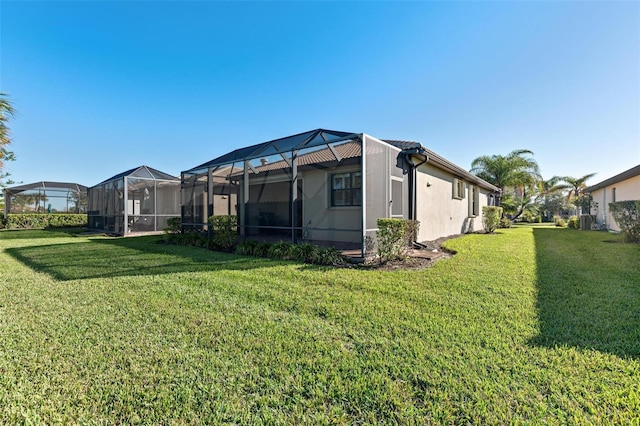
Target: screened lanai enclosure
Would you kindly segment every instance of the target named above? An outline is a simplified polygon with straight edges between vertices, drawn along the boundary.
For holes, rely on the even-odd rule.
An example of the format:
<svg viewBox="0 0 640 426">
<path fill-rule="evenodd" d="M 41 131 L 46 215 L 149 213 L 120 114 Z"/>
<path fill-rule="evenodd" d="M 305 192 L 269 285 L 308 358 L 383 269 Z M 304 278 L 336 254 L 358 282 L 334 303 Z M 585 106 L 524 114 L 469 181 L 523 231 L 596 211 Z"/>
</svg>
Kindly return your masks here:
<svg viewBox="0 0 640 426">
<path fill-rule="evenodd" d="M 114 176 L 88 189 L 88 227 L 92 229 L 101 230 L 111 233 L 125 235 L 132 233 L 153 232 L 161 231 L 167 225 L 167 219 L 180 216 L 180 179 L 165 173 L 146 166 L 141 166 Z"/>
<path fill-rule="evenodd" d="M 4 189 L 4 197 L 5 205 L 4 210 L 5 216 L 9 214 L 24 213 L 76 213 L 81 214 L 87 212 L 87 187 L 76 183 L 44 181 L 12 187 Z"/>
<path fill-rule="evenodd" d="M 307 132 L 238 149 L 182 173 L 182 223 L 184 229 L 207 230 L 207 217 L 214 215 L 236 215 L 240 239 L 277 240 L 296 242 L 307 242 L 347 249 L 365 249 L 369 240 L 375 237 L 377 218 L 394 216 L 403 217 L 403 198 L 406 192 L 402 168 L 398 166 L 398 156 L 401 150 L 385 142 L 364 134 L 317 129 Z"/>
</svg>

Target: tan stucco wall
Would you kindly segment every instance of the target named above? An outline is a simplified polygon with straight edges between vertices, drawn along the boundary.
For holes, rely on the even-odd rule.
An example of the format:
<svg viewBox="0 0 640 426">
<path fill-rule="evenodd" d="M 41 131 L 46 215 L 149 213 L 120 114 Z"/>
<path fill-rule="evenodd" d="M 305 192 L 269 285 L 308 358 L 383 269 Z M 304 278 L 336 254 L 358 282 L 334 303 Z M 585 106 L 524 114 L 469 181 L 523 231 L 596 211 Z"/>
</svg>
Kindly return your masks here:
<svg viewBox="0 0 640 426">
<path fill-rule="evenodd" d="M 347 167 L 329 171 L 319 170 L 312 170 L 299 173 L 299 177 L 303 179 L 303 226 L 309 228 L 331 228 L 340 229 L 344 231 L 332 231 L 308 230 L 308 240 L 335 241 L 360 243 L 362 239 L 362 207 L 330 207 L 330 189 L 329 176 L 333 173 L 359 171 L 360 167 Z M 348 229 L 358 230 L 357 232 L 345 231 Z"/>
<path fill-rule="evenodd" d="M 599 224 L 605 223 L 609 229 L 619 231 L 620 229 L 611 214 L 608 204 L 612 202 L 613 188 L 616 188 L 616 201 L 636 200 L 640 200 L 640 176 L 636 176 L 625 180 L 605 187 L 592 192 L 593 201 L 599 204 L 597 209 L 592 210 L 592 214 L 596 214 L 596 222 Z"/>
<path fill-rule="evenodd" d="M 329 241 L 358 243 L 362 242 L 362 210 L 361 206 L 349 207 L 330 207 L 330 174 L 357 171 L 361 170 L 359 166 L 351 166 L 335 169 L 298 171 L 298 177 L 302 182 L 303 193 L 302 197 L 303 227 L 307 228 L 304 238 L 317 241 Z M 288 203 L 290 195 L 288 189 L 288 176 L 282 175 L 251 180 L 249 200 L 253 202 L 257 201 L 261 184 L 267 184 L 260 196 L 261 202 Z M 283 217 L 288 217 L 288 211 L 276 211 Z M 268 187 L 268 184 L 277 182 L 277 186 Z M 288 206 L 282 205 L 277 208 L 288 209 Z M 316 228 L 335 229 L 331 230 L 308 229 Z"/>
<path fill-rule="evenodd" d="M 416 178 L 416 189 L 417 193 L 416 214 L 420 224 L 419 241 L 430 241 L 441 237 L 482 230 L 482 207 L 487 205 L 488 190 L 478 187 L 479 193 L 479 200 L 478 215 L 471 220 L 469 216 L 469 200 L 472 184 L 466 182 L 463 199 L 453 199 L 453 183 L 455 176 L 428 164 L 419 167 Z"/>
</svg>

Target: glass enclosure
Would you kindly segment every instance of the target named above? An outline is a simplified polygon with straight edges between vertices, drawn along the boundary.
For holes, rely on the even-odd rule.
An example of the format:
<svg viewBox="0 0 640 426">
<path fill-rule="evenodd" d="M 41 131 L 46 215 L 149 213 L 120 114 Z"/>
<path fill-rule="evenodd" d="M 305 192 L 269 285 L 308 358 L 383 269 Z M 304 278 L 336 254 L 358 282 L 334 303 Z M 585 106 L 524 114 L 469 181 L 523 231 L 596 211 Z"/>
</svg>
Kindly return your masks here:
<svg viewBox="0 0 640 426">
<path fill-rule="evenodd" d="M 88 189 L 88 228 L 97 229 L 112 233 L 124 235 L 131 233 L 152 232 L 162 231 L 167 223 L 167 219 L 180 216 L 180 179 L 146 166 L 141 167 L 124 172 L 104 181 Z"/>
<path fill-rule="evenodd" d="M 87 187 L 75 183 L 57 182 L 39 182 L 31 184 L 22 185 L 4 189 L 5 211 L 5 215 L 13 213 L 74 213 L 81 214 L 87 212 Z"/>
</svg>

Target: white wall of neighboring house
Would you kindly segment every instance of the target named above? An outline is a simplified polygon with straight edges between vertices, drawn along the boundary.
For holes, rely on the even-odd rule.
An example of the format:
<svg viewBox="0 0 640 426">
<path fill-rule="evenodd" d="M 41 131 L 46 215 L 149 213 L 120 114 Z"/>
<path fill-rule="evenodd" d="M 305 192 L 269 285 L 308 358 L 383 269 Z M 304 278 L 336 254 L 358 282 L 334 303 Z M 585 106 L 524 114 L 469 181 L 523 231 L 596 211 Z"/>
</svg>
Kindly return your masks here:
<svg viewBox="0 0 640 426">
<path fill-rule="evenodd" d="M 640 174 L 622 181 L 611 184 L 591 192 L 594 202 L 598 203 L 598 207 L 592 210 L 592 214 L 596 215 L 596 222 L 600 225 L 605 224 L 610 229 L 617 231 L 621 230 L 611 215 L 609 207 L 609 203 L 616 201 L 640 200 Z"/>
<path fill-rule="evenodd" d="M 420 222 L 419 241 L 429 241 L 446 236 L 483 230 L 482 219 L 482 207 L 488 205 L 488 196 L 490 191 L 459 178 L 428 163 L 418 167 L 416 179 L 417 200 L 416 205 L 416 216 Z M 461 199 L 454 196 L 454 184 L 458 179 L 464 182 L 464 188 Z M 476 198 L 477 205 L 476 215 L 473 215 L 472 195 L 474 186 L 478 192 Z"/>
</svg>

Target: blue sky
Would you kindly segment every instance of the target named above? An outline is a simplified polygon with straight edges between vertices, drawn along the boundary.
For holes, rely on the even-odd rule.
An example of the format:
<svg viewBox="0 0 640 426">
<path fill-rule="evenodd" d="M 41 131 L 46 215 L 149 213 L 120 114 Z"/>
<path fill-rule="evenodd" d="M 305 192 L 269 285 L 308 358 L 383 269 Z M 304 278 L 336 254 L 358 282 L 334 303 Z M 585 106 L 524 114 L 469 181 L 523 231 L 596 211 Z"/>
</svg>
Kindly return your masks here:
<svg viewBox="0 0 640 426">
<path fill-rule="evenodd" d="M 14 180 L 27 183 L 42 180 L 71 181 L 91 186 L 119 172 L 144 164 L 175 175 L 233 149 L 317 128 L 367 133 L 377 137 L 418 141 L 467 170 L 475 157 L 487 154 L 504 154 L 518 148 L 532 149 L 546 179 L 554 175 L 580 176 L 597 171 L 592 184 L 640 164 L 640 2 L 82 2 L 16 2 L 0 1 L 0 91 L 8 93 L 19 113 L 11 125 L 17 161 L 6 165 Z"/>
</svg>

